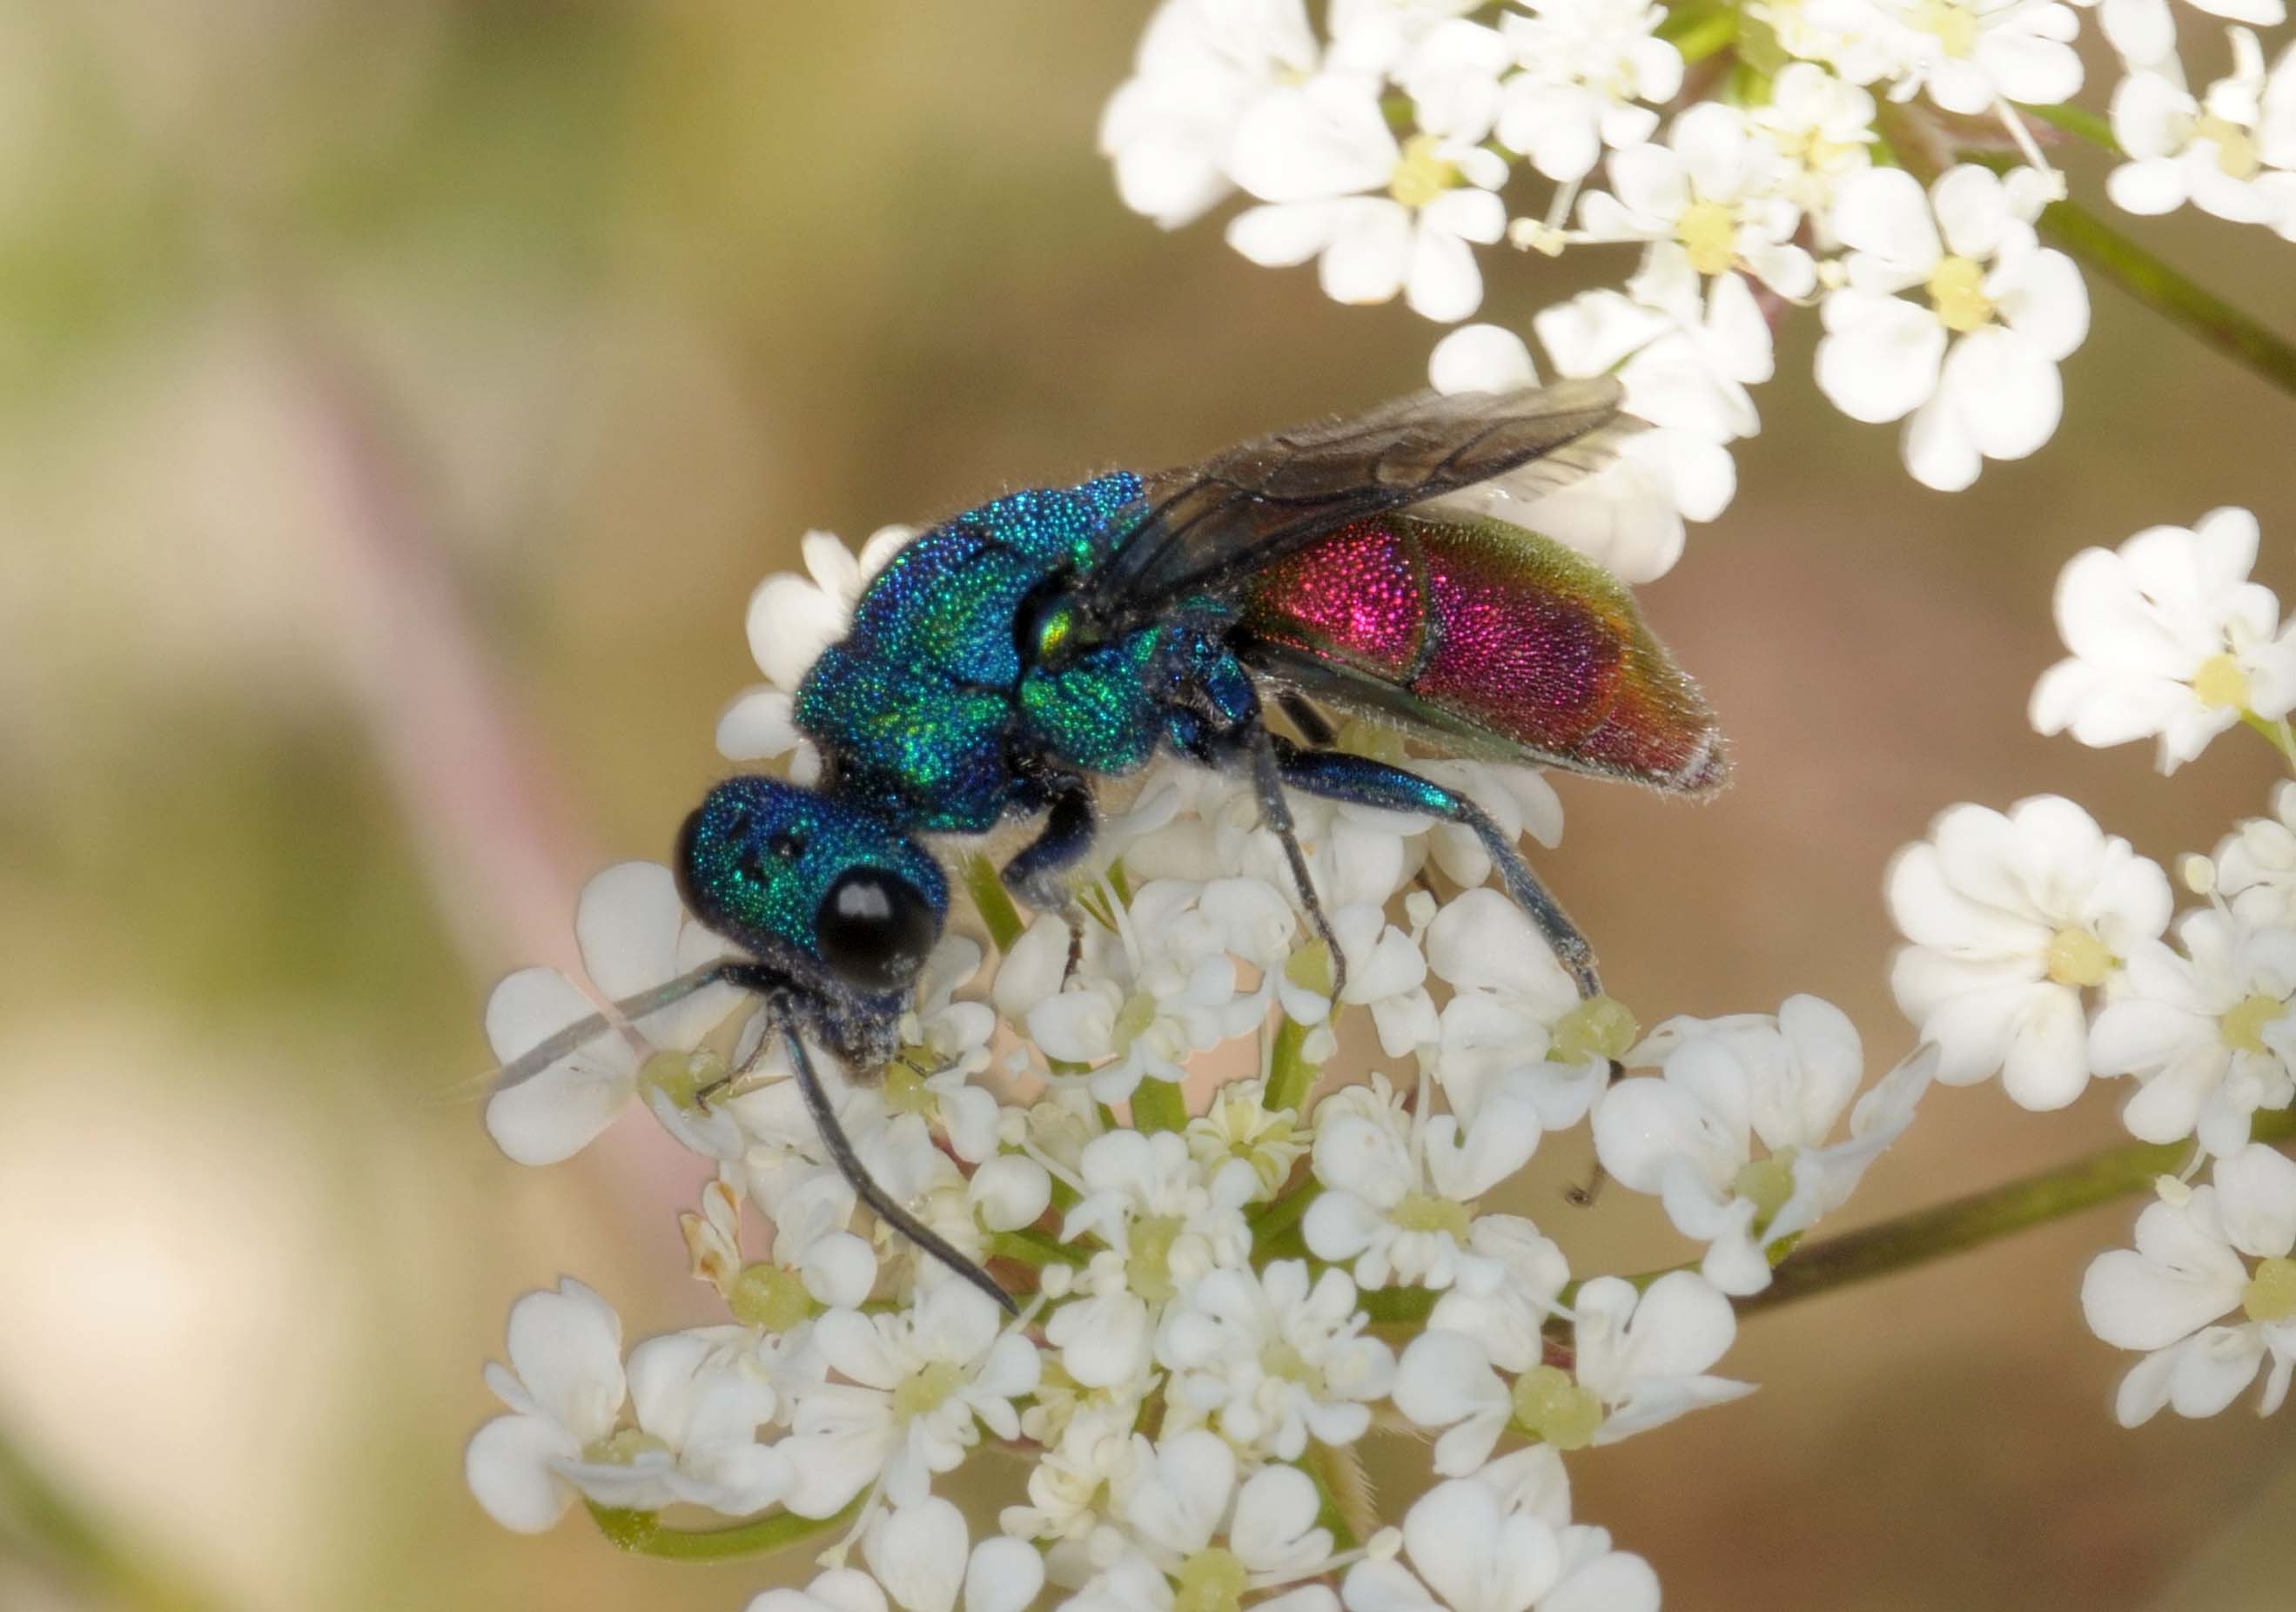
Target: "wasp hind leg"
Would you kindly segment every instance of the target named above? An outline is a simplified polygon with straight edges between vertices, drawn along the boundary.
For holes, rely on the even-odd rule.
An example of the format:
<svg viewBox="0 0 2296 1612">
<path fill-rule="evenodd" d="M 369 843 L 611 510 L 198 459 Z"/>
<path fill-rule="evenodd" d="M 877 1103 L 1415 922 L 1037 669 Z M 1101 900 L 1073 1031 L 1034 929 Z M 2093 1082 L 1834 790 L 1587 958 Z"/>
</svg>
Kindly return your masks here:
<svg viewBox="0 0 2296 1612">
<path fill-rule="evenodd" d="M 1332 999 L 1335 1008 L 1347 986 L 1347 959 L 1318 895 L 1283 788 L 1290 780 L 1285 771 L 1285 755 L 1321 755 L 1328 753 L 1306 753 L 1272 734 L 1256 717 L 1240 728 L 1234 737 L 1249 764 L 1262 823 L 1275 834 L 1283 847 L 1300 901 L 1311 928 L 1329 950 L 1332 974 Z"/>
<path fill-rule="evenodd" d="M 1012 856 L 999 874 L 1003 883 L 1013 895 L 1037 911 L 1060 913 L 1069 930 L 1069 949 L 1062 981 L 1063 988 L 1072 979 L 1081 961 L 1085 932 L 1083 913 L 1066 881 L 1067 873 L 1088 852 L 1097 835 L 1097 816 L 1088 783 L 1074 774 L 1055 774 L 1044 780 L 1050 797 L 1046 822 L 1036 839 Z"/>
<path fill-rule="evenodd" d="M 1492 859 L 1510 896 L 1537 926 L 1585 999 L 1603 994 L 1593 951 L 1586 938 L 1487 814 L 1459 794 L 1398 767 L 1340 752 L 1308 751 L 1272 736 L 1268 742 L 1282 784 L 1307 794 L 1383 810 L 1431 815 L 1472 830 Z"/>
</svg>

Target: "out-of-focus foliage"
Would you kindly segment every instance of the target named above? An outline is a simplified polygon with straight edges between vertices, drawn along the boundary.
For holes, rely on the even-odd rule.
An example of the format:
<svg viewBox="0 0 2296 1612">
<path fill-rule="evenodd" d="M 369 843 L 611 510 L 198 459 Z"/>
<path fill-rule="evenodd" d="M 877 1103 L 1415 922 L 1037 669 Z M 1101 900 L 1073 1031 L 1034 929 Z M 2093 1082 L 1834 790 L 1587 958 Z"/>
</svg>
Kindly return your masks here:
<svg viewBox="0 0 2296 1612">
<path fill-rule="evenodd" d="M 1229 254 L 1211 230 L 1168 238 L 1119 208 L 1092 142 L 1100 102 L 1124 73 L 1142 8 L 1006 0 L 947 4 L 523 0 L 0 0 L 0 1440 L 171 1583 L 245 1608 L 740 1606 L 762 1575 L 627 1561 L 577 1523 L 535 1542 L 487 1526 L 459 1481 L 509 1297 L 579 1267 L 647 1328 L 704 1314 L 701 1293 L 655 1287 L 692 1183 L 642 1127 L 542 1173 L 497 1158 L 456 1088 L 484 1063 L 475 1010 L 493 974 L 559 952 L 579 878 L 607 856 L 657 854 L 716 763 L 710 723 L 747 675 L 740 603 L 813 524 L 852 534 L 1107 463 L 1168 464 L 1263 427 L 1416 386 L 1431 328 L 1401 309 L 1348 310 Z M 1574 789 L 1570 843 L 1543 866 L 1614 956 L 1613 991 L 1706 1012 L 1810 989 L 1849 1005 L 1891 1057 L 1880 864 L 1946 801 L 2075 793 L 2156 857 L 2210 843 L 2225 819 L 2263 808 L 2267 756 L 2222 745 L 2168 792 L 2135 753 L 2085 753 L 2025 731 L 2025 690 L 2053 654 L 2047 587 L 2072 549 L 2231 502 L 2259 511 L 2274 586 L 2296 581 L 2282 402 L 2102 290 L 2096 337 L 2067 367 L 2068 423 L 2048 451 L 1948 499 L 1907 486 L 1890 445 L 1781 382 L 1733 506 L 1647 603 L 1733 727 L 1742 782 L 1707 811 Z M 1825 1386 L 1589 1460 L 1586 1509 L 1644 1549 L 1688 1606 L 2236 1606 L 2242 1585 L 2287 1583 L 2284 1438 L 2243 1419 L 2119 1433 L 2103 1410 L 2122 1361 L 2082 1333 L 2074 1289 L 2102 1219 L 1750 1327 L 1734 1370 Z M 2061 1156 L 2068 1129 L 1950 1092 L 1859 1202 L 1874 1215 Z M 104 1605 L 101 1588 L 10 1483 L 0 1483 L 0 1605 Z M 2236 300 L 2284 318 L 2285 290 L 2226 226 L 2182 219 L 2152 237 Z M 1525 263 L 1488 308 L 1511 323 L 1568 291 Z M 1568 1208 L 1525 1204 L 1569 1244 Z"/>
</svg>

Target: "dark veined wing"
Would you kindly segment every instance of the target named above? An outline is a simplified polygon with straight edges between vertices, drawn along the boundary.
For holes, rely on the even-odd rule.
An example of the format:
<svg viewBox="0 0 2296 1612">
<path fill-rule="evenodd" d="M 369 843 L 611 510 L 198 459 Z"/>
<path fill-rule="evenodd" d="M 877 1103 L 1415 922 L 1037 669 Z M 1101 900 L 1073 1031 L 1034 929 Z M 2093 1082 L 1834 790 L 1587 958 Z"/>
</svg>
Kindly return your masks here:
<svg viewBox="0 0 2296 1612">
<path fill-rule="evenodd" d="M 1308 696 L 1423 736 L 1456 753 L 1541 764 L 1640 782 L 1669 793 L 1706 794 L 1721 785 L 1727 770 L 1715 713 L 1648 628 L 1629 592 L 1602 569 L 1553 539 L 1494 521 L 1448 522 L 1401 513 L 1357 522 L 1255 573 L 1242 594 L 1242 658 L 1257 670 Z"/>
<path fill-rule="evenodd" d="M 1527 465 L 1543 490 L 1565 485 L 1608 463 L 1617 440 L 1643 424 L 1620 413 L 1624 391 L 1614 378 L 1600 377 L 1502 393 L 1414 394 L 1356 417 L 1288 431 L 1231 448 L 1204 461 L 1144 477 L 1145 520 L 1086 582 L 1083 600 L 1092 618 L 1116 630 L 1159 613 L 1183 595 L 1233 595 L 1242 580 L 1353 521 L 1460 490 L 1511 473 L 1520 486 Z"/>
</svg>

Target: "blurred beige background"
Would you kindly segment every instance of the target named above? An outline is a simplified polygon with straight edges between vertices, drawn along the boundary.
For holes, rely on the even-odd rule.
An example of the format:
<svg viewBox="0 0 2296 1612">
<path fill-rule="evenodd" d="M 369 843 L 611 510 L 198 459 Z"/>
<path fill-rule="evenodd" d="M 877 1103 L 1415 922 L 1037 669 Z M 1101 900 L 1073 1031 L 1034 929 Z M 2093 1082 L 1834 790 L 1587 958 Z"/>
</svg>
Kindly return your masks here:
<svg viewBox="0 0 2296 1612">
<path fill-rule="evenodd" d="M 810 525 L 848 535 L 1111 463 L 1154 465 L 1417 385 L 1435 329 L 1399 308 L 1351 310 L 1227 251 L 1213 225 L 1168 236 L 1121 210 L 1092 144 L 1098 105 L 1124 74 L 1145 4 L 495 0 L 0 0 L 0 1607 L 738 1608 L 770 1573 L 622 1559 L 576 1519 L 540 1540 L 494 1529 L 462 1489 L 461 1443 L 492 1405 L 478 1378 L 515 1295 L 577 1271 L 619 1304 L 633 1335 L 709 1318 L 674 1228 L 693 1170 L 642 1122 L 553 1171 L 509 1165 L 447 1090 L 485 1065 L 477 1010 L 498 972 L 563 955 L 574 890 L 604 859 L 664 853 L 679 816 L 712 776 L 715 712 L 749 677 L 741 605 Z M 1613 988 L 1644 1015 L 1759 1009 L 1806 988 L 1847 1005 L 1882 1065 L 1906 1043 L 1886 990 L 1882 861 L 1945 803 L 2062 789 L 2155 857 L 2208 846 L 2272 781 L 2265 748 L 2236 736 L 2169 782 L 2136 749 L 2096 754 L 2025 730 L 2025 694 L 2052 654 L 2050 580 L 2075 548 L 2238 501 L 2264 518 L 2267 581 L 2296 588 L 2289 403 L 2102 287 L 2057 441 L 1957 498 L 1923 492 L 1898 468 L 1891 435 L 1834 415 L 1808 384 L 1810 320 L 1787 334 L 1736 505 L 1646 600 L 1732 727 L 1741 781 L 1707 810 L 1568 781 L 1568 842 L 1542 865 L 1603 948 Z M 2285 1608 L 2296 1569 L 2296 1445 L 2287 1417 L 2116 1430 L 2106 1406 L 2125 1360 L 2083 1333 L 2075 1294 L 2087 1256 L 2126 1236 L 2126 1205 L 1957 1262 L 1749 1322 L 1728 1367 L 1762 1394 L 1577 1463 L 1578 1510 L 1654 1560 L 1677 1608 Z M 2112 1137 L 2112 1094 L 2042 1119 L 1984 1090 L 1939 1092 L 1845 1218 L 1846 1225 L 2067 1158 Z M 2288 329 L 2290 249 L 2228 226 L 2179 219 L 2146 238 Z M 1672 1257 L 1654 1213 L 1566 1211 L 1556 1196 L 1584 1159 L 1557 1148 L 1521 1202 L 1588 1265 Z M 1513 322 L 1626 259 L 1495 259 L 1491 316 Z M 107 1535 L 73 1545 L 57 1496 Z"/>
</svg>

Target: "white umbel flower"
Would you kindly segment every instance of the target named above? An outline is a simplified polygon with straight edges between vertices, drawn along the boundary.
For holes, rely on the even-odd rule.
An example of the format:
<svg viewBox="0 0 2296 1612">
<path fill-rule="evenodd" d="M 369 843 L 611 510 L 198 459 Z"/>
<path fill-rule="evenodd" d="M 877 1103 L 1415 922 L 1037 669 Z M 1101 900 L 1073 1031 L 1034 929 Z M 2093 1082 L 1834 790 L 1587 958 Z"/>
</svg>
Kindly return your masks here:
<svg viewBox="0 0 2296 1612">
<path fill-rule="evenodd" d="M 2296 240 L 2296 174 L 2267 163 L 2260 136 L 2267 78 L 2262 46 L 2250 29 L 2229 29 L 2235 70 L 2197 99 L 2185 88 L 2173 60 L 2161 70 L 2132 71 L 2115 89 L 2111 110 L 2113 133 L 2130 160 L 2108 176 L 2108 194 L 2124 210 L 2142 215 L 2166 213 L 2188 202 L 2214 216 L 2236 223 L 2262 223 Z"/>
<path fill-rule="evenodd" d="M 2082 991 L 2105 985 L 2139 947 L 2155 940 L 2168 925 L 2172 901 L 2165 873 L 2117 836 L 2107 836 L 2082 808 L 2061 797 L 2041 795 L 2018 803 L 2006 815 L 1969 803 L 1951 807 L 1934 821 L 1930 840 L 1904 849 L 1890 867 L 1887 893 L 1893 917 L 1910 942 L 1893 965 L 1892 983 L 1900 1007 L 1923 1038 L 1941 1049 L 1937 1078 L 1948 1084 L 1971 1084 L 2000 1072 L 2005 1091 L 2023 1107 L 2046 1110 L 2068 1105 L 2085 1088 L 2091 1070 Z"/>
<path fill-rule="evenodd" d="M 1119 88 L 1103 112 L 1099 148 L 1114 164 L 1119 194 L 1127 206 L 1170 230 L 1188 223 L 1216 205 L 1232 188 L 1226 164 L 1237 123 L 1259 95 L 1291 77 L 1313 70 L 1319 50 L 1300 0 L 1167 0 L 1152 19 L 1136 52 L 1134 76 Z"/>
<path fill-rule="evenodd" d="M 1438 1485 L 1414 1502 L 1402 1525 L 1403 1555 L 1363 1560 L 1349 1569 L 1340 1591 L 1347 1612 L 1658 1612 L 1659 1582 L 1642 1558 L 1611 1550 L 1606 1531 L 1551 1520 L 1478 1478 L 1455 1478 Z"/>
<path fill-rule="evenodd" d="M 1706 101 L 1677 117 L 1664 145 L 1645 143 L 1615 152 L 1607 165 L 1612 191 L 1589 193 L 1580 203 L 1582 234 L 1591 241 L 1674 241 L 1699 275 L 1713 277 L 1742 268 L 1784 297 L 1803 298 L 1816 287 L 1815 264 L 1808 252 L 1791 243 L 1800 218 L 1800 209 L 1784 192 L 1788 165 L 1767 135 L 1752 127 L 1743 111 L 1718 103 Z"/>
<path fill-rule="evenodd" d="M 1408 307 L 1426 317 L 1447 324 L 1470 316 L 1482 299 L 1482 282 L 1471 247 L 1497 243 L 1505 229 L 1505 208 L 1494 192 L 1505 179 L 1505 160 L 1480 146 L 1422 133 L 1399 144 L 1381 108 L 1375 80 L 1328 74 L 1264 95 L 1244 114 L 1236 133 L 1230 167 L 1238 182 L 1264 202 L 1231 220 L 1226 238 L 1242 254 L 1263 266 L 1291 266 L 1317 259 L 1324 292 L 1342 303 L 1379 303 L 1402 293 Z"/>
<path fill-rule="evenodd" d="M 2210 511 L 2190 529 L 2161 525 L 2142 530 L 2113 552 L 2094 547 L 2077 554 L 2060 574 L 2054 605 L 2058 629 L 2072 655 L 2044 672 L 2030 697 L 2030 720 L 2044 734 L 2068 731 L 2085 744 L 2107 745 L 2157 736 L 2159 769 L 2170 773 L 2250 711 L 2271 720 L 2296 708 L 2296 625 L 2282 626 L 2277 599 L 2269 589 L 2249 580 L 2260 538 L 2255 515 L 2242 508 Z"/>
<path fill-rule="evenodd" d="M 2253 926 L 2229 911 L 2203 909 L 2185 914 L 2176 925 L 2182 952 L 2157 941 L 2141 943 L 2130 953 L 2125 980 L 2096 1017 L 2090 1037 L 2090 1055 L 2099 1074 L 2136 1076 L 2143 1087 L 2123 1109 L 2123 1123 L 2141 1139 L 2165 1143 L 2196 1135 L 2203 1150 L 2222 1156 L 2248 1143 L 2251 1115 L 2259 1108 L 2285 1108 L 2296 1094 L 2296 1017 L 2289 1010 L 2296 994 L 2296 929 Z"/>
<path fill-rule="evenodd" d="M 1970 117 L 1989 112 L 2005 102 L 2043 105 L 2068 100 L 2081 87 L 2081 62 L 2070 45 L 2079 29 L 2076 13 L 2054 0 L 1807 0 L 1801 8 L 1807 24 L 1851 44 L 1838 61 L 1842 70 L 1870 82 L 1858 70 L 1891 78 L 1890 97 L 1902 101 L 1923 91 L 1941 109 Z"/>
<path fill-rule="evenodd" d="M 1372 1085 L 1333 1093 L 1321 1105 L 1312 1164 L 1316 1177 L 1327 1188 L 1308 1211 L 1301 1226 L 1308 1249 L 1320 1259 L 1351 1264 L 1356 1282 L 1367 1289 L 1400 1282 L 1445 1288 L 1467 1273 L 1490 1269 L 1471 1248 L 1472 1201 L 1523 1166 L 1535 1149 L 1541 1128 L 1532 1106 L 1505 1093 L 1494 1093 L 1468 1124 L 1453 1116 L 1406 1113 L 1384 1076 L 1374 1075 Z"/>
<path fill-rule="evenodd" d="M 2251 1144 L 2216 1162 L 2212 1183 L 2190 1189 L 2171 1182 L 2136 1221 L 2135 1250 L 2112 1250 L 2093 1261 L 2083 1281 L 2082 1302 L 2090 1328 L 2106 1343 L 2147 1353 L 2123 1380 L 2115 1412 L 2122 1426 L 2138 1426 L 2166 1406 L 2188 1418 L 2210 1417 L 2226 1408 L 2270 1362 L 2258 1411 L 2269 1415 L 2284 1402 L 2296 1360 L 2296 1163 L 2263 1144 Z"/>
<path fill-rule="evenodd" d="M 2053 435 L 2062 414 L 2062 385 L 2055 366 L 2079 346 L 2088 330 L 2088 303 L 2079 272 L 2064 254 L 2039 246 L 2030 221 L 2044 197 L 2032 170 L 2020 170 L 2005 180 L 1982 168 L 1962 165 L 1947 172 L 1927 193 L 1902 169 L 1874 169 L 1849 176 L 1839 186 L 1831 225 L 1849 251 L 1845 284 L 1825 295 L 1816 374 L 1820 390 L 1847 415 L 1870 424 L 1907 419 L 1900 450 L 1915 479 L 1942 491 L 1962 490 L 1975 481 L 1983 460 L 2028 456 Z M 1919 288 L 1927 306 L 1898 294 Z"/>
<path fill-rule="evenodd" d="M 570 1157 L 603 1131 L 642 1088 L 659 1119 L 697 1150 L 721 1155 L 739 1146 L 731 1123 L 693 1106 L 695 1077 L 688 1055 L 745 999 L 732 985 L 712 985 L 644 1017 L 636 1026 L 644 1040 L 636 1046 L 619 1033 L 603 1034 L 489 1099 L 485 1114 L 488 1132 L 506 1155 L 523 1164 L 550 1164 Z M 728 944 L 685 914 L 669 868 L 635 860 L 609 867 L 586 884 L 577 908 L 576 934 L 589 976 L 609 1000 L 634 997 L 727 953 Z M 485 1024 L 490 1044 L 505 1065 L 597 1008 L 588 996 L 561 972 L 538 966 L 514 973 L 497 984 L 488 1003 Z"/>
<path fill-rule="evenodd" d="M 848 1381 L 820 1385 L 800 1400 L 791 1416 L 791 1434 L 781 1443 L 798 1476 L 785 1503 L 801 1517 L 828 1517 L 875 1484 L 897 1507 L 922 1499 L 931 1475 L 954 1468 L 986 1428 L 1001 1438 L 1018 1437 L 1019 1420 L 1012 1402 L 1033 1389 L 1039 1375 L 1036 1347 L 1022 1332 L 999 1329 L 1003 1317 L 990 1299 L 965 1283 L 947 1280 L 922 1289 L 910 1308 L 888 1316 L 833 1310 L 816 1321 L 815 1338 L 827 1365 Z"/>
<path fill-rule="evenodd" d="M 1363 1436 L 1371 1422 L 1371 1402 L 1388 1393 L 1394 1361 L 1387 1345 L 1363 1334 L 1367 1320 L 1357 1310 L 1355 1284 L 1343 1271 L 1325 1271 L 1311 1286 L 1304 1262 L 1278 1261 L 1259 1272 L 1245 1270 L 1216 1271 L 1203 1277 L 1163 1318 L 1157 1344 L 1157 1359 L 1173 1373 L 1167 1392 L 1182 1426 L 1210 1425 L 1235 1449 L 1289 1461 L 1300 1458 L 1310 1437 L 1327 1447 L 1349 1443 Z"/>
<path fill-rule="evenodd" d="M 791 777 L 807 784 L 819 775 L 819 758 L 794 725 L 792 695 L 824 649 L 842 638 L 850 629 L 853 610 L 870 580 L 916 535 L 914 528 L 896 524 L 877 530 L 857 555 L 830 532 L 810 531 L 802 539 L 801 552 L 809 576 L 774 572 L 759 583 L 748 604 L 747 630 L 751 654 L 768 682 L 744 691 L 721 714 L 717 731 L 718 748 L 728 760 L 749 762 L 791 754 Z"/>
<path fill-rule="evenodd" d="M 1701 1271 L 1724 1293 L 1746 1296 L 1770 1283 L 1771 1249 L 1806 1232 L 1817 1218 L 1845 1202 L 1868 1166 L 1909 1123 L 1931 1071 L 1929 1057 L 1912 1059 L 1859 1101 L 1844 1142 L 1825 1144 L 1862 1076 L 1862 1053 L 1855 1029 L 1841 1011 L 1814 996 L 1796 996 L 1776 1016 L 1741 1015 L 1713 1021 L 1669 1020 L 1627 1057 L 1629 1066 L 1662 1064 L 1663 1076 L 1620 1080 L 1605 1091 L 1594 1114 L 1597 1156 L 1621 1185 L 1659 1196 L 1678 1230 L 1709 1246 Z"/>
<path fill-rule="evenodd" d="M 1507 81 L 1498 118 L 1497 136 L 1548 179 L 1569 184 L 1591 172 L 1606 146 L 1621 150 L 1647 141 L 1659 124 L 1652 106 L 1670 101 L 1681 88 L 1684 63 L 1675 46 L 1653 34 L 1664 11 L 1644 0 L 1528 0 L 1524 14 L 1509 12 L 1501 27 L 1522 70 Z"/>
<path fill-rule="evenodd" d="M 507 1332 L 508 1369 L 489 1362 L 485 1374 L 488 1385 L 512 1412 L 487 1423 L 472 1440 L 465 1460 L 465 1478 L 480 1503 L 500 1525 L 520 1532 L 542 1532 L 557 1521 L 578 1493 L 563 1472 L 613 1431 L 627 1389 L 619 1351 L 620 1320 L 602 1297 L 570 1277 L 555 1291 L 529 1293 L 512 1306 Z"/>
<path fill-rule="evenodd" d="M 2215 891 L 2243 921 L 2259 926 L 2296 927 L 2296 782 L 2284 782 L 2276 786 L 2272 798 L 2273 817 L 2244 820 L 2218 848 L 2213 858 Z"/>
</svg>

